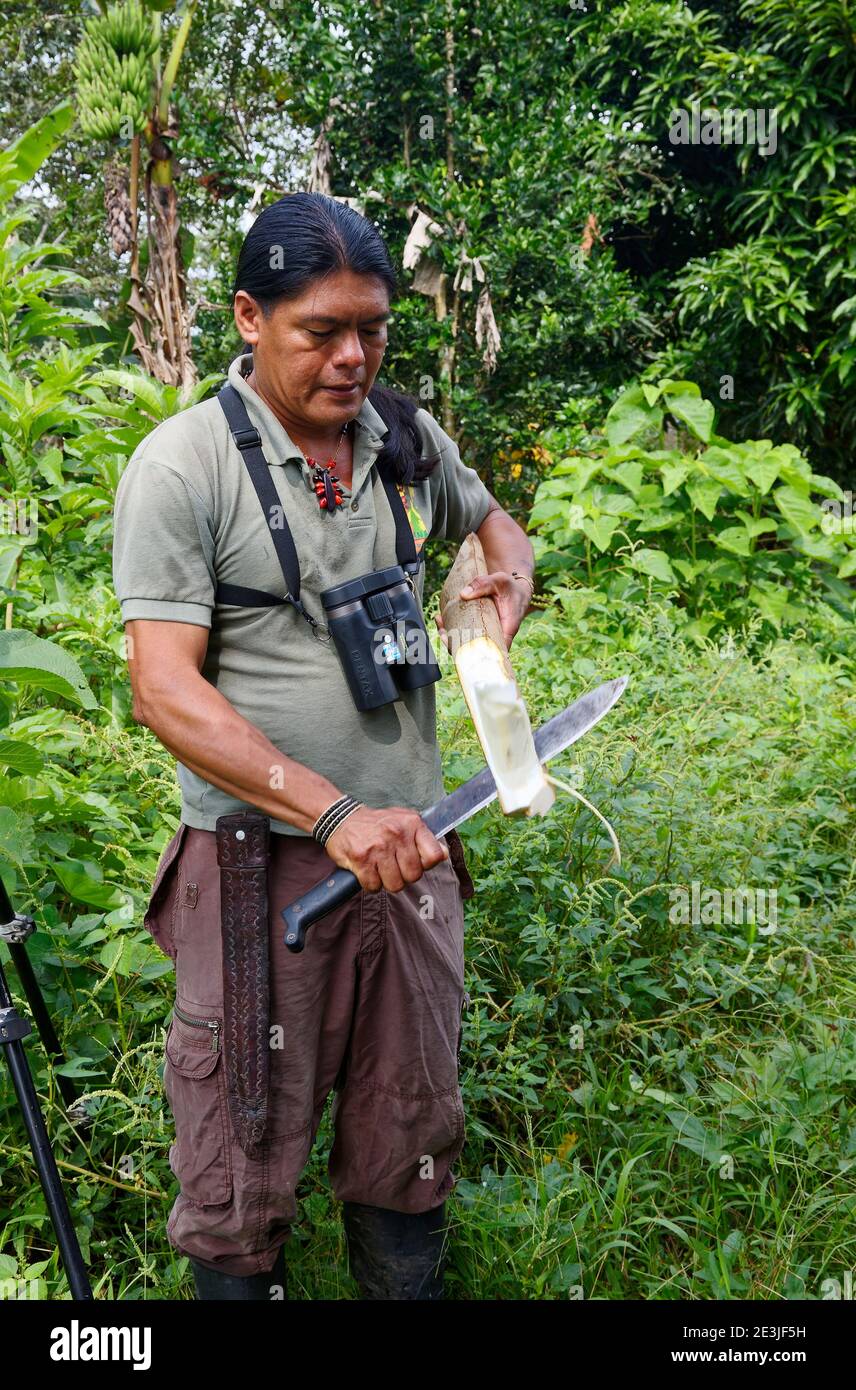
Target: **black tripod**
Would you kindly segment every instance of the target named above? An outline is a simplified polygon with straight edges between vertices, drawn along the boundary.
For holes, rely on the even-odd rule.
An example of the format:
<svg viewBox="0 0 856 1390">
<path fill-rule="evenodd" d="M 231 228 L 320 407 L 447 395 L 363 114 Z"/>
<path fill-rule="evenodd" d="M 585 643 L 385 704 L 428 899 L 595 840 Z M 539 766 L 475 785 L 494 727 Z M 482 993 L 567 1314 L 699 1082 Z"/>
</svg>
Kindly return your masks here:
<svg viewBox="0 0 856 1390">
<path fill-rule="evenodd" d="M 0 1046 L 7 1060 L 58 1243 L 61 1258 L 67 1274 L 70 1289 L 75 1300 L 93 1300 L 93 1295 L 70 1214 L 22 1041 L 32 1030 L 31 1024 L 16 1011 L 0 961 Z M 0 879 L 0 940 L 7 944 L 44 1046 L 49 1056 L 61 1061 L 65 1059 L 24 945 L 36 927 L 32 917 L 15 914 L 4 885 Z M 73 1124 L 86 1123 L 86 1118 L 80 1113 L 75 1087 L 67 1077 L 58 1075 L 58 1085 Z"/>
</svg>

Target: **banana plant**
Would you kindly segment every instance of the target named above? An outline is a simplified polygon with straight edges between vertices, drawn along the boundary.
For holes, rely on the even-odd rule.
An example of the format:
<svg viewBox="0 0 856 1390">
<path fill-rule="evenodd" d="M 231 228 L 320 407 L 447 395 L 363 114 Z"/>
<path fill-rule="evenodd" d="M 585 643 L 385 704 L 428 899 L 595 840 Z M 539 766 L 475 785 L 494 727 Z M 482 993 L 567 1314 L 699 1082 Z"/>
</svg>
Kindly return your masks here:
<svg viewBox="0 0 856 1390">
<path fill-rule="evenodd" d="M 163 62 L 165 42 L 161 12 L 170 7 L 170 0 L 120 0 L 112 4 L 99 4 L 99 13 L 86 21 L 76 58 L 77 99 L 81 129 L 95 140 L 122 143 L 130 150 L 127 174 L 112 153 L 105 167 L 105 198 L 113 250 L 119 255 L 130 252 L 128 308 L 131 316 L 130 332 L 135 351 L 147 372 L 161 382 L 189 391 L 197 381 L 190 340 L 191 317 L 187 303 L 185 270 L 179 237 L 180 226 L 171 143 L 179 133 L 170 103 L 198 1 L 188 0 L 180 7 L 179 20 Z M 141 270 L 140 194 L 145 198 L 147 264 Z M 147 157 L 141 178 L 143 141 Z"/>
</svg>

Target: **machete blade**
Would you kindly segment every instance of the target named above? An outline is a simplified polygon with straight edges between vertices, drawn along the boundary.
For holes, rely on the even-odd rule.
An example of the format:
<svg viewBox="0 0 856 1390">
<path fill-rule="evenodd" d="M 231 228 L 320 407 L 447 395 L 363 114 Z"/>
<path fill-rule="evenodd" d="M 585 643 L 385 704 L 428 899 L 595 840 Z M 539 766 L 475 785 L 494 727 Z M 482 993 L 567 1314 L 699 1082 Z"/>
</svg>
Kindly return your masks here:
<svg viewBox="0 0 856 1390">
<path fill-rule="evenodd" d="M 621 677 L 607 682 L 583 696 L 539 728 L 534 735 L 535 748 L 540 762 L 545 763 L 569 747 L 591 729 L 616 703 L 627 685 L 628 677 Z M 347 869 L 337 868 L 281 911 L 286 924 L 285 945 L 294 953 L 302 951 L 305 944 L 305 933 L 308 927 L 360 891 L 359 879 Z M 422 818 L 434 834 L 439 837 L 463 822 L 495 799 L 497 794 L 495 782 L 490 769 L 486 768 L 421 814 Z"/>
<path fill-rule="evenodd" d="M 589 692 L 539 728 L 534 735 L 535 750 L 541 763 L 547 762 L 569 747 L 591 729 L 615 704 L 625 689 L 628 678 L 622 677 L 605 683 L 593 691 Z M 460 824 L 495 799 L 497 793 L 494 778 L 488 767 L 421 814 L 422 818 L 437 837 Z"/>
</svg>

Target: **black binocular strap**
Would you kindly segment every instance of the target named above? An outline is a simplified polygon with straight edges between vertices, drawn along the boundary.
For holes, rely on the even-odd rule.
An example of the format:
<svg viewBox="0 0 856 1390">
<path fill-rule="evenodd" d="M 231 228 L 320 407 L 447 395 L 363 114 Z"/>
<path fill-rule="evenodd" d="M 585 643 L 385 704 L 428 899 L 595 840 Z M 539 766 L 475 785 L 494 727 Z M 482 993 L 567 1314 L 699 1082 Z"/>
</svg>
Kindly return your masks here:
<svg viewBox="0 0 856 1390">
<path fill-rule="evenodd" d="M 218 582 L 215 593 L 215 601 L 226 605 L 258 607 L 289 603 L 315 628 L 317 621 L 308 614 L 300 600 L 300 574 L 298 558 L 283 507 L 273 482 L 258 430 L 253 426 L 241 394 L 228 382 L 218 393 L 218 399 L 261 503 L 287 587 L 287 595 L 282 597 L 239 585 Z M 410 574 L 416 571 L 422 557 L 417 554 L 413 535 L 400 494 L 393 480 L 381 472 L 381 479 L 392 511 L 396 532 L 396 552 L 398 561 Z"/>
</svg>

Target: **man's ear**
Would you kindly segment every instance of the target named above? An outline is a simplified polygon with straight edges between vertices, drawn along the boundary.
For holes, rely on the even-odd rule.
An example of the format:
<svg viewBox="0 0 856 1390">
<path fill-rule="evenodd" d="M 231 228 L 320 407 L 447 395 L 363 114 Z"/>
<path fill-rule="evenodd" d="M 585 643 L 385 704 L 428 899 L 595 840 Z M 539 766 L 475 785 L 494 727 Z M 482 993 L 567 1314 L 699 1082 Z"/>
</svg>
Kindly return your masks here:
<svg viewBox="0 0 856 1390">
<path fill-rule="evenodd" d="M 259 342 L 260 332 L 260 321 L 262 317 L 262 311 L 257 301 L 247 291 L 239 290 L 235 294 L 233 307 L 235 323 L 241 338 L 251 347 Z"/>
</svg>

